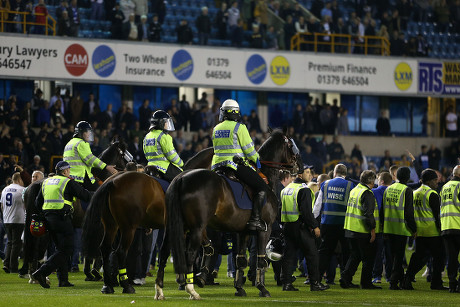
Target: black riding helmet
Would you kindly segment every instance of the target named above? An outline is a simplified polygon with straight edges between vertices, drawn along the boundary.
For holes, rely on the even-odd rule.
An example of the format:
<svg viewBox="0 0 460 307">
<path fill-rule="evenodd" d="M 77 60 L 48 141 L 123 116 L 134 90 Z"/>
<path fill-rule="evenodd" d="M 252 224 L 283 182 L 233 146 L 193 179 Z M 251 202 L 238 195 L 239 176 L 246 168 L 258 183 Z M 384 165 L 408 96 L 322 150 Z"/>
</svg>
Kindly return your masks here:
<svg viewBox="0 0 460 307">
<path fill-rule="evenodd" d="M 150 125 L 151 123 L 149 130 L 154 129 L 168 131 L 175 131 L 175 129 L 174 124 L 172 119 L 168 113 L 162 110 L 159 110 L 154 112 L 150 120 Z"/>
<path fill-rule="evenodd" d="M 78 137 L 82 139 L 83 139 L 83 134 L 84 132 L 89 131 L 91 132 L 90 137 L 88 141 L 92 141 L 94 140 L 94 136 L 92 132 L 93 131 L 91 126 L 88 122 L 84 121 L 79 121 L 75 127 L 73 137 Z"/>
</svg>

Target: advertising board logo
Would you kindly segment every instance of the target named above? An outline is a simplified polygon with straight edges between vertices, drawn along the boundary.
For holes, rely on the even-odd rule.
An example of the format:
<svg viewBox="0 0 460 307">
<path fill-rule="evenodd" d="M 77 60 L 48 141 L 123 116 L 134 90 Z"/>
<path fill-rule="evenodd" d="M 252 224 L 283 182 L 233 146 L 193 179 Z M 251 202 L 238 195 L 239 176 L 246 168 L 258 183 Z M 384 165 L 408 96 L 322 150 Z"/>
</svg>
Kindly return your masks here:
<svg viewBox="0 0 460 307">
<path fill-rule="evenodd" d="M 290 67 L 289 63 L 285 57 L 281 56 L 276 56 L 272 61 L 270 67 L 270 76 L 273 82 L 278 85 L 284 85 L 289 80 L 290 74 Z"/>
<path fill-rule="evenodd" d="M 408 90 L 412 84 L 413 79 L 413 75 L 411 67 L 407 63 L 403 62 L 400 62 L 396 67 L 394 71 L 394 81 L 396 86 L 399 90 L 404 91 Z"/>
<path fill-rule="evenodd" d="M 114 53 L 112 49 L 105 45 L 99 45 L 94 51 L 92 57 L 92 64 L 93 68 L 97 75 L 104 78 L 110 76 L 114 72 L 116 65 L 116 58 Z"/>
<path fill-rule="evenodd" d="M 443 63 L 419 62 L 419 71 L 418 69 L 419 79 L 418 90 L 420 93 L 424 93 L 439 94 L 443 93 L 444 89 L 443 78 Z"/>
<path fill-rule="evenodd" d="M 89 60 L 88 59 L 88 55 L 85 49 L 81 45 L 77 44 L 71 44 L 66 50 L 64 56 L 64 64 L 68 72 L 72 75 L 77 77 L 83 75 L 87 69 Z"/>
<path fill-rule="evenodd" d="M 171 61 L 171 65 L 172 71 L 174 75 L 178 80 L 183 81 L 187 80 L 191 75 L 193 71 L 194 66 L 193 64 L 193 60 L 190 54 L 185 50 L 181 49 L 176 52 L 173 56 Z"/>
<path fill-rule="evenodd" d="M 267 65 L 263 57 L 257 54 L 253 54 L 247 61 L 246 66 L 246 73 L 249 80 L 254 84 L 259 84 L 263 82 L 264 81 L 267 74 Z"/>
</svg>

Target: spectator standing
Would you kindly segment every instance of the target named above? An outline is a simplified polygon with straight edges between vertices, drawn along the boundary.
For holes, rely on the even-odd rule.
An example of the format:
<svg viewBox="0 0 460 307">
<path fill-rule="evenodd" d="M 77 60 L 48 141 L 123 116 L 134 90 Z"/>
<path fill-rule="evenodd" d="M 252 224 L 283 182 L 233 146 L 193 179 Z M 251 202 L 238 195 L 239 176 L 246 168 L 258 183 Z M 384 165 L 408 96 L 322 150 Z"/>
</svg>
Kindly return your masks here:
<svg viewBox="0 0 460 307">
<path fill-rule="evenodd" d="M 429 156 L 427 152 L 427 147 L 426 145 L 422 145 L 421 148 L 421 153 L 418 160 L 419 163 L 423 170 L 429 168 Z"/>
<path fill-rule="evenodd" d="M 428 157 L 429 157 L 428 162 L 429 160 L 429 168 L 436 170 L 436 171 L 440 169 L 439 167 L 441 159 L 441 152 L 433 143 L 430 147 L 430 148 L 427 153 Z"/>
<path fill-rule="evenodd" d="M 344 157 L 345 152 L 343 147 L 339 141 L 337 136 L 333 136 L 333 142 L 328 145 L 327 148 L 328 153 L 331 161 L 336 160 L 342 160 Z"/>
<path fill-rule="evenodd" d="M 238 3 L 237 1 L 233 1 L 231 6 L 228 11 L 228 25 L 231 32 L 237 27 L 239 22 L 240 16 L 240 12 L 238 8 Z"/>
<path fill-rule="evenodd" d="M 77 0 L 71 0 L 71 2 L 70 6 L 68 10 L 69 14 L 69 16 L 73 21 L 73 22 L 75 29 L 74 36 L 78 36 L 78 32 L 80 23 L 80 15 L 78 11 Z"/>
<path fill-rule="evenodd" d="M 69 18 L 68 13 L 68 11 L 64 10 L 66 11 L 63 11 L 59 19 L 58 20 L 58 36 L 67 36 L 71 37 L 74 36 L 75 31 L 75 27 L 73 23 L 73 20 Z"/>
<path fill-rule="evenodd" d="M 376 126 L 376 128 L 378 135 L 383 136 L 389 136 L 390 134 L 391 129 L 390 122 L 388 118 L 388 110 L 381 110 L 380 112 L 380 116 L 377 121 Z"/>
<path fill-rule="evenodd" d="M 291 41 L 292 37 L 296 34 L 296 28 L 291 15 L 287 15 L 286 20 L 286 21 L 283 27 L 284 31 L 284 47 L 286 50 L 290 50 L 291 48 Z"/>
<path fill-rule="evenodd" d="M 135 22 L 135 15 L 136 14 L 132 13 L 129 17 L 128 21 L 127 21 L 123 23 L 123 38 L 127 40 L 134 41 L 138 40 L 138 27 L 136 23 Z"/>
<path fill-rule="evenodd" d="M 260 28 L 258 25 L 254 24 L 252 26 L 251 43 L 250 47 L 252 48 L 259 49 L 263 49 L 264 45 L 263 44 L 263 38 L 261 33 L 260 32 Z"/>
<path fill-rule="evenodd" d="M 5 257 L 3 265 L 3 270 L 7 273 L 18 273 L 18 260 L 21 247 L 21 236 L 24 229 L 25 209 L 22 197 L 22 192 L 24 188 L 24 185 L 19 172 L 13 174 L 12 179 L 13 183 L 9 185 L 4 189 L 3 189 L 0 202 L 3 215 L 3 223 L 5 227 L 8 241 L 5 253 Z"/>
<path fill-rule="evenodd" d="M 120 8 L 123 13 L 124 17 L 124 18 L 123 22 L 127 22 L 129 20 L 129 16 L 132 14 L 136 15 L 135 14 L 135 12 L 136 4 L 131 0 L 121 0 L 120 3 Z"/>
<path fill-rule="evenodd" d="M 122 39 L 122 36 L 123 22 L 125 18 L 124 12 L 121 10 L 119 2 L 117 2 L 111 12 L 111 16 L 110 19 L 112 23 L 111 30 L 113 39 Z"/>
<path fill-rule="evenodd" d="M 35 20 L 36 25 L 34 27 L 34 34 L 45 34 L 45 28 L 48 11 L 44 0 L 39 0 L 38 3 L 34 8 Z"/>
<path fill-rule="evenodd" d="M 176 29 L 177 37 L 177 43 L 180 44 L 192 44 L 193 39 L 193 35 L 192 30 L 188 24 L 187 20 L 183 19 L 180 24 Z"/>
<path fill-rule="evenodd" d="M 347 109 L 344 109 L 340 110 L 340 117 L 338 118 L 337 125 L 337 134 L 340 135 L 349 135 L 350 133 L 348 121 L 348 111 Z"/>
<path fill-rule="evenodd" d="M 91 7 L 91 17 L 89 17 L 93 20 L 104 20 L 105 15 L 105 11 L 104 0 L 92 0 Z"/>
<path fill-rule="evenodd" d="M 145 131 L 147 131 L 150 125 L 149 121 L 151 117 L 152 113 L 152 109 L 150 107 L 150 101 L 147 99 L 146 98 L 143 102 L 142 106 L 139 109 L 139 118 L 140 128 Z"/>
<path fill-rule="evenodd" d="M 76 92 L 73 98 L 72 97 L 71 105 L 70 103 L 71 109 L 72 117 L 71 121 L 73 125 L 77 124 L 81 119 L 83 106 L 84 106 L 84 102 L 82 98 L 81 97 L 79 92 Z"/>
<path fill-rule="evenodd" d="M 446 125 L 445 129 L 446 133 L 445 132 L 446 137 L 457 137 L 457 116 L 454 111 L 454 107 L 452 105 L 448 107 L 446 116 L 445 117 Z"/>
<path fill-rule="evenodd" d="M 217 29 L 218 29 L 217 38 L 222 39 L 227 39 L 227 29 L 229 13 L 228 14 L 227 3 L 223 0 L 221 4 L 221 8 L 217 13 L 217 14 L 215 22 Z"/>
<path fill-rule="evenodd" d="M 134 10 L 135 15 L 135 19 L 136 23 L 139 23 L 141 20 L 141 18 L 144 14 L 146 17 L 149 12 L 148 11 L 148 0 L 132 0 L 135 4 L 135 12 Z"/>
<path fill-rule="evenodd" d="M 448 32 L 449 27 L 450 15 L 450 11 L 448 6 L 446 0 L 440 0 L 435 7 L 436 20 L 437 20 L 438 27 L 438 31 L 441 32 Z"/>
<path fill-rule="evenodd" d="M 267 30 L 268 20 L 268 8 L 267 1 L 265 0 L 258 0 L 255 5 L 254 10 L 254 18 L 260 17 L 260 31 L 263 37 L 264 37 Z"/>
<path fill-rule="evenodd" d="M 149 41 L 148 37 L 149 33 L 148 28 L 149 30 L 149 26 L 147 23 L 147 17 L 146 15 L 142 15 L 140 18 L 140 22 L 137 27 L 139 28 L 137 29 L 138 35 L 138 40 L 140 41 L 147 42 Z"/>
<path fill-rule="evenodd" d="M 149 25 L 149 30 L 148 28 L 149 33 L 148 37 L 150 42 L 159 42 L 161 41 L 162 27 L 159 21 L 158 15 L 154 15 L 152 18 L 152 22 Z"/>
<path fill-rule="evenodd" d="M 208 44 L 208 40 L 210 36 L 211 30 L 211 20 L 209 16 L 208 15 L 208 8 L 204 5 L 201 9 L 201 15 L 197 17 L 196 21 L 196 25 L 198 32 L 199 40 L 199 44 L 202 45 L 206 45 Z"/>
</svg>

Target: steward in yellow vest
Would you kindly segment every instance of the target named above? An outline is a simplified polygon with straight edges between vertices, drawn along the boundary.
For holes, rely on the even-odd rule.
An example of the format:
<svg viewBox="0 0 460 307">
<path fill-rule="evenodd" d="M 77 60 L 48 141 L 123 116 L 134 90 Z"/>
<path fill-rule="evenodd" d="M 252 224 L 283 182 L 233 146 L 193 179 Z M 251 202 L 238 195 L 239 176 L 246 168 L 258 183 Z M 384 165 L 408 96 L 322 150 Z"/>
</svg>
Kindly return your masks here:
<svg viewBox="0 0 460 307">
<path fill-rule="evenodd" d="M 98 186 L 92 173 L 91 168 L 105 169 L 112 174 L 118 173 L 113 166 L 108 165 L 92 154 L 89 142 L 93 142 L 94 138 L 93 131 L 91 125 L 85 121 L 80 121 L 75 127 L 75 131 L 73 137 L 66 145 L 64 149 L 63 160 L 67 162 L 71 166 L 70 177 L 71 178 L 80 183 L 88 190 L 95 191 Z"/>
<path fill-rule="evenodd" d="M 341 288 L 349 288 L 353 287 L 352 280 L 361 260 L 362 262 L 362 269 L 360 285 L 362 289 L 382 289 L 372 284 L 372 272 L 375 260 L 376 252 L 376 245 L 375 243 L 376 233 L 380 231 L 380 225 L 377 201 L 371 189 L 374 185 L 376 178 L 376 173 L 370 170 L 365 170 L 360 177 L 360 184 L 351 190 L 347 205 L 344 227 L 345 231 L 345 236 L 348 240 L 351 249 L 349 257 L 344 270 L 341 275 L 340 284 Z"/>
<path fill-rule="evenodd" d="M 39 282 L 42 287 L 47 288 L 51 287 L 46 282 L 46 277 L 56 270 L 59 283 L 59 287 L 69 287 L 74 286 L 68 280 L 68 265 L 73 252 L 73 232 L 72 217 L 73 207 L 72 202 L 74 198 L 78 198 L 89 203 L 92 194 L 75 181 L 69 178 L 70 172 L 70 164 L 64 161 L 59 161 L 56 166 L 56 175 L 44 180 L 36 200 L 36 205 L 42 208 L 46 221 L 46 227 L 56 247 L 55 253 L 36 271 L 31 275 Z"/>
<path fill-rule="evenodd" d="M 385 190 L 380 215 L 383 215 L 383 232 L 390 245 L 393 262 L 393 267 L 390 279 L 390 290 L 402 290 L 398 284 L 403 284 L 404 278 L 403 260 L 407 241 L 407 237 L 416 234 L 417 228 L 414 217 L 413 198 L 413 190 L 406 185 L 410 178 L 410 169 L 407 167 L 399 167 L 396 174 L 398 182 L 391 185 Z"/>
<path fill-rule="evenodd" d="M 458 256 L 460 248 L 460 165 L 456 165 L 453 171 L 453 178 L 444 185 L 441 192 L 441 233 L 447 252 L 447 256 L 449 260 L 447 267 L 447 271 L 449 280 L 449 292 L 460 292 L 460 284 L 457 280 L 458 267 L 459 265 L 458 260 Z"/>
<path fill-rule="evenodd" d="M 320 232 L 319 225 L 312 212 L 314 200 L 314 194 L 307 186 L 307 182 L 312 179 L 310 167 L 304 165 L 304 172 L 297 177 L 295 181 L 286 186 L 281 192 L 282 209 L 281 210 L 281 222 L 285 224 L 283 227 L 286 244 L 282 263 L 281 280 L 283 284 L 283 291 L 299 291 L 292 284 L 292 274 L 294 270 L 297 259 L 297 250 L 301 250 L 305 257 L 308 268 L 308 272 L 310 280 L 310 291 L 322 291 L 328 289 L 329 285 L 324 285 L 320 282 L 321 278 L 319 272 L 319 256 L 314 239 L 320 237 Z"/>
<path fill-rule="evenodd" d="M 143 147 L 144 153 L 149 165 L 154 166 L 159 172 L 161 177 L 165 180 L 171 182 L 177 175 L 181 173 L 184 163 L 178 154 L 174 147 L 172 137 L 167 133 L 170 131 L 175 131 L 175 129 L 173 121 L 169 114 L 161 110 L 154 112 L 150 121 L 151 124 L 149 134 L 148 132 L 143 141 Z"/>
<path fill-rule="evenodd" d="M 268 186 L 255 170 L 253 166 L 249 166 L 248 161 L 254 163 L 255 167 L 260 168 L 259 156 L 255 148 L 246 126 L 240 122 L 241 117 L 238 103 L 234 100 L 228 98 L 221 106 L 219 119 L 220 123 L 215 126 L 213 130 L 212 137 L 214 153 L 211 169 L 216 170 L 222 167 L 227 167 L 235 170 L 235 175 L 239 180 L 252 188 L 254 193 L 252 214 L 247 224 L 248 230 L 266 231 L 265 223 L 261 219 L 260 214 L 266 195 L 266 190 Z M 243 159 L 244 164 L 237 164 L 234 160 L 235 155 L 237 159 Z"/>
<path fill-rule="evenodd" d="M 404 281 L 403 288 L 407 290 L 413 290 L 412 281 L 417 273 L 424 267 L 427 261 L 428 252 L 433 258 L 433 265 L 431 285 L 431 289 L 436 290 L 447 290 L 448 288 L 444 287 L 441 277 L 444 265 L 442 254 L 443 246 L 440 234 L 441 225 L 440 222 L 440 210 L 441 200 L 436 190 L 438 186 L 438 177 L 435 171 L 431 169 L 425 169 L 421 174 L 421 178 L 422 186 L 413 192 L 414 198 L 414 215 L 417 226 L 417 236 L 415 240 L 415 251 L 412 255 L 406 273 Z"/>
</svg>

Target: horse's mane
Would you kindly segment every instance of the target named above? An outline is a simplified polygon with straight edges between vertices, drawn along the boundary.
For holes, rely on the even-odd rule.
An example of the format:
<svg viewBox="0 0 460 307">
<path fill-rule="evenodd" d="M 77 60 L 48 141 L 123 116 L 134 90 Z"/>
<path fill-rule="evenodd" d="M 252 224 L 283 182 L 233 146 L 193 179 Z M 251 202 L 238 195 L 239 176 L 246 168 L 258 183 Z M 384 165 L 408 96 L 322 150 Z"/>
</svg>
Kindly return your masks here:
<svg viewBox="0 0 460 307">
<path fill-rule="evenodd" d="M 283 131 L 279 129 L 273 129 L 275 130 L 271 131 L 270 136 L 260 147 L 258 152 L 259 152 L 260 155 L 262 155 L 267 151 L 273 151 L 273 143 L 277 142 L 284 141 L 284 136 L 285 136 Z"/>
</svg>

